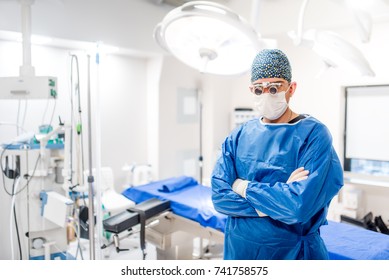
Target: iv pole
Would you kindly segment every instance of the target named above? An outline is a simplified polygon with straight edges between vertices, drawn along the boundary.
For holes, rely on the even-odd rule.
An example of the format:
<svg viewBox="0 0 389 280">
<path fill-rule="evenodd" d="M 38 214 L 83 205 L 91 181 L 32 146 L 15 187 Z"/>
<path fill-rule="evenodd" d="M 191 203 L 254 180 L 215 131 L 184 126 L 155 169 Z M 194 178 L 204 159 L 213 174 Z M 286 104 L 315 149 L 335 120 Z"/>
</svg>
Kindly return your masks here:
<svg viewBox="0 0 389 280">
<path fill-rule="evenodd" d="M 89 205 L 88 210 L 89 232 L 90 254 L 90 259 L 93 260 L 95 259 L 95 251 L 94 228 L 94 192 L 93 187 L 94 179 L 92 171 L 93 162 L 92 161 L 92 142 L 91 107 L 91 102 L 90 79 L 90 55 L 88 55 L 88 79 L 87 83 L 88 89 L 88 132 L 89 146 L 88 144 L 89 152 L 89 166 L 88 185 L 89 185 L 88 189 Z"/>
<path fill-rule="evenodd" d="M 200 94 L 199 93 L 198 99 L 199 97 L 199 182 L 201 186 L 203 182 L 203 163 L 202 144 L 202 108 L 203 106 Z"/>
</svg>

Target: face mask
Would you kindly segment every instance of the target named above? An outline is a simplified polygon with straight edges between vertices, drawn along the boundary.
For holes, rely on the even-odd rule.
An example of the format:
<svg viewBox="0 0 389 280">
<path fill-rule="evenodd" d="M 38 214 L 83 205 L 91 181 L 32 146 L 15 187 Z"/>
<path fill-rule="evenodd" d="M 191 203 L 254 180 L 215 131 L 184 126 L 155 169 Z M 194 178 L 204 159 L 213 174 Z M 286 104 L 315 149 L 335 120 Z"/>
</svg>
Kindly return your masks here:
<svg viewBox="0 0 389 280">
<path fill-rule="evenodd" d="M 268 93 L 259 95 L 260 96 L 255 96 L 254 105 L 261 115 L 270 120 L 275 120 L 282 116 L 282 115 L 286 110 L 288 106 L 288 103 L 286 102 L 285 95 L 286 91 L 282 91 L 277 93 L 273 95 Z"/>
</svg>

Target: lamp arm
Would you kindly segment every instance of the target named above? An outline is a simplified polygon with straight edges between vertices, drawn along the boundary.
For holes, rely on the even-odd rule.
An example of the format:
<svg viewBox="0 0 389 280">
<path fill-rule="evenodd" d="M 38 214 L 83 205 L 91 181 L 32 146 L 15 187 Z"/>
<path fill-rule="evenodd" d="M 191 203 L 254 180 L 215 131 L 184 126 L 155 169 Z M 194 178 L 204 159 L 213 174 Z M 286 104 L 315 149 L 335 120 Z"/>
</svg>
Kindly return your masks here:
<svg viewBox="0 0 389 280">
<path fill-rule="evenodd" d="M 303 0 L 303 1 L 302 5 L 300 9 L 298 22 L 297 31 L 297 35 L 295 39 L 295 44 L 299 46 L 302 40 L 303 28 L 304 22 L 304 18 L 307 5 L 309 1 L 310 0 Z"/>
<path fill-rule="evenodd" d="M 367 12 L 360 10 L 353 9 L 352 12 L 354 21 L 356 24 L 358 33 L 363 43 L 366 43 L 370 41 L 370 37 L 372 28 L 372 19 L 370 15 Z"/>
<path fill-rule="evenodd" d="M 251 11 L 250 22 L 255 31 L 259 34 L 260 29 L 259 28 L 259 23 L 260 13 L 262 1 L 260 0 L 253 0 L 251 8 Z"/>
</svg>

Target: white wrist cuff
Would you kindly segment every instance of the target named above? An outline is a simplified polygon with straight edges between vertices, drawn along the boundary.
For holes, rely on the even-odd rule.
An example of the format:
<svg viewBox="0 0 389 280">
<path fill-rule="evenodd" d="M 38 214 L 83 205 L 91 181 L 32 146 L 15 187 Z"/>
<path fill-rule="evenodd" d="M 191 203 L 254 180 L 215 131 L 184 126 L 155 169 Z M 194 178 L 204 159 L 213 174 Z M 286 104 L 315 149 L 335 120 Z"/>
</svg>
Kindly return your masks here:
<svg viewBox="0 0 389 280">
<path fill-rule="evenodd" d="M 232 188 L 234 192 L 238 194 L 244 198 L 246 198 L 246 191 L 249 181 L 240 179 L 238 177 L 233 184 Z"/>
<path fill-rule="evenodd" d="M 269 216 L 260 211 L 256 209 L 255 209 L 259 217 L 264 217 Z"/>
</svg>

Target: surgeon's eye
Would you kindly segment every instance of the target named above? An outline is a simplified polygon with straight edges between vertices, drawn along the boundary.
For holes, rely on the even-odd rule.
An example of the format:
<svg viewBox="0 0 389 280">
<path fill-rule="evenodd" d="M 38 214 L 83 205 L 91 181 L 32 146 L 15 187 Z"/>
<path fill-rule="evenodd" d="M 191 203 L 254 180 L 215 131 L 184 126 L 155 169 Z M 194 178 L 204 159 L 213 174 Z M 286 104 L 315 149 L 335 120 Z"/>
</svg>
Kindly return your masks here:
<svg viewBox="0 0 389 280">
<path fill-rule="evenodd" d="M 278 87 L 274 85 L 273 85 L 271 86 L 270 86 L 268 90 L 270 94 L 274 95 L 275 94 L 278 92 Z"/>
<path fill-rule="evenodd" d="M 263 92 L 263 87 L 259 86 L 255 86 L 253 89 L 253 93 L 256 95 L 261 95 Z"/>
</svg>

